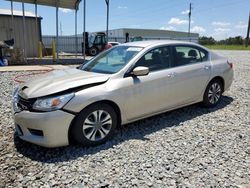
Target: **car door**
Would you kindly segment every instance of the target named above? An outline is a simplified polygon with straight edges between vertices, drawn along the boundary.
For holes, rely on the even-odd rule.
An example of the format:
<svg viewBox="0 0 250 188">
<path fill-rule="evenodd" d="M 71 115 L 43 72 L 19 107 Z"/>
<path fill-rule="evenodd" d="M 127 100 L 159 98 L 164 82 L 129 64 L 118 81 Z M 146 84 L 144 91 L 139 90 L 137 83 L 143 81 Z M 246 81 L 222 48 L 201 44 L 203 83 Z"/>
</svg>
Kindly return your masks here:
<svg viewBox="0 0 250 188">
<path fill-rule="evenodd" d="M 170 53 L 170 47 L 162 47 L 160 48 L 156 48 L 152 50 L 147 53 L 137 62 L 133 68 L 140 66 L 148 67 L 150 71 L 148 75 L 135 77 L 136 76 L 125 76 L 121 82 L 122 86 L 123 85 L 121 93 L 125 96 L 124 100 L 125 102 L 126 116 L 129 121 L 155 113 L 159 112 L 167 108 L 169 104 L 169 99 L 168 99 L 171 86 L 173 81 L 167 75 L 171 72 L 167 69 L 169 69 L 171 64 Z"/>
<path fill-rule="evenodd" d="M 176 45 L 172 47 L 172 55 L 174 60 L 171 69 L 169 73 L 173 83 L 173 85 L 169 94 L 169 99 L 173 100 L 173 106 L 183 105 L 194 102 L 200 99 L 203 93 L 210 78 L 211 74 L 211 64 L 208 58 L 208 52 L 198 47 L 190 45 Z"/>
</svg>

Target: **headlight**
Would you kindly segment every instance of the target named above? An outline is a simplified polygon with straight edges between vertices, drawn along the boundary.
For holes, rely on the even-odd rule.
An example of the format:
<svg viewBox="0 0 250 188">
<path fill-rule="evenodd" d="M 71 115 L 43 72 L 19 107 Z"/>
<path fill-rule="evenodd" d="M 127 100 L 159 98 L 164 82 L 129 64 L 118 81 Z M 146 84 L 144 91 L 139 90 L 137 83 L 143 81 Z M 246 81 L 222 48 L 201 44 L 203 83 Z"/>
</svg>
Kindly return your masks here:
<svg viewBox="0 0 250 188">
<path fill-rule="evenodd" d="M 57 110 L 62 108 L 74 97 L 74 93 L 69 94 L 63 95 L 50 97 L 46 98 L 41 98 L 37 99 L 35 103 L 33 104 L 33 108 L 34 110 L 45 111 L 52 111 Z"/>
</svg>

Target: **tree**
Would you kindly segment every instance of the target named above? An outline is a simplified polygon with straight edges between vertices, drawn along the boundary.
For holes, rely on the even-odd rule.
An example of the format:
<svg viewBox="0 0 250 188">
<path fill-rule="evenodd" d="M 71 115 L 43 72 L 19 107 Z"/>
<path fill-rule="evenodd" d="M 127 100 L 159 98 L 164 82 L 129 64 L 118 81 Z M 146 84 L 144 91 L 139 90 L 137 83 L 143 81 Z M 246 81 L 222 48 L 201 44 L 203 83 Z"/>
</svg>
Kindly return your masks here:
<svg viewBox="0 0 250 188">
<path fill-rule="evenodd" d="M 243 45 L 244 44 L 244 40 L 241 36 L 238 36 L 234 37 L 230 37 L 227 39 L 218 41 L 218 44 L 231 45 Z"/>
<path fill-rule="evenodd" d="M 242 45 L 244 44 L 244 40 L 243 37 L 239 36 L 234 37 L 230 37 L 226 39 L 217 41 L 212 37 L 208 37 L 204 36 L 199 38 L 199 44 L 204 45 L 216 45 L 214 44 L 223 45 Z"/>
<path fill-rule="evenodd" d="M 199 38 L 199 44 L 204 45 L 212 45 L 216 44 L 216 40 L 212 37 L 209 37 L 203 36 Z"/>
</svg>

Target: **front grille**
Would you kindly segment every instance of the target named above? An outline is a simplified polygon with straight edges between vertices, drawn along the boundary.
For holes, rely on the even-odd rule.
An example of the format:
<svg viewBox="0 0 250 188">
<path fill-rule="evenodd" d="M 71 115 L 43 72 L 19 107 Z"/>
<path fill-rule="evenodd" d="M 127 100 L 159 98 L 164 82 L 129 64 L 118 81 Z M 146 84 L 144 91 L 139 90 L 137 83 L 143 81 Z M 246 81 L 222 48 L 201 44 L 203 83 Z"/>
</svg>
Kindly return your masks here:
<svg viewBox="0 0 250 188">
<path fill-rule="evenodd" d="M 19 96 L 18 97 L 18 101 L 17 106 L 22 110 L 27 110 L 31 111 L 32 109 L 32 107 L 35 101 L 35 99 L 25 99 Z"/>
</svg>

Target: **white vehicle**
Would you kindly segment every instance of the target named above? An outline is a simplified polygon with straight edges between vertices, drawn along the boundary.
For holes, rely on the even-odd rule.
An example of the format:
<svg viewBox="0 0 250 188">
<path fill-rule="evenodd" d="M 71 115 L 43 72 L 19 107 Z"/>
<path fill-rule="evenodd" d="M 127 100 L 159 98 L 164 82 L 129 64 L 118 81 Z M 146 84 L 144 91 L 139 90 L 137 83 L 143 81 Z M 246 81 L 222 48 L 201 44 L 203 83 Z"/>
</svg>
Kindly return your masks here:
<svg viewBox="0 0 250 188">
<path fill-rule="evenodd" d="M 68 145 L 71 138 L 83 145 L 95 145 L 103 143 L 112 137 L 116 128 L 122 124 L 126 124 L 144 118 L 175 109 L 196 103 L 202 102 L 205 107 L 213 107 L 219 103 L 223 92 L 231 86 L 233 79 L 233 64 L 228 62 L 228 60 L 215 54 L 202 46 L 193 43 L 176 41 L 142 41 L 122 44 L 112 48 L 102 53 L 77 69 L 70 69 L 55 71 L 30 82 L 23 84 L 15 91 L 13 101 L 13 107 L 14 119 L 19 137 L 24 140 L 46 147 L 55 147 Z"/>
</svg>

